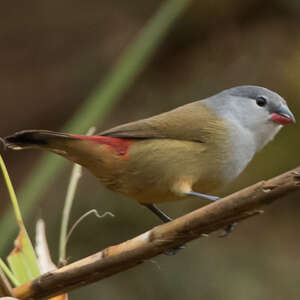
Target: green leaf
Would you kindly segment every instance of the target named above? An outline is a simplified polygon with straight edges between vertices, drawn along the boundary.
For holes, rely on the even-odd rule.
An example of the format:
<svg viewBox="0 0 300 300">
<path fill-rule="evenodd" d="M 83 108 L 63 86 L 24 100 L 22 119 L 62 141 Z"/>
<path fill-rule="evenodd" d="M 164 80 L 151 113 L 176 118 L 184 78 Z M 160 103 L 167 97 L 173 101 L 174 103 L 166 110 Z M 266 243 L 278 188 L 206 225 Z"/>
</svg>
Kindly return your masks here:
<svg viewBox="0 0 300 300">
<path fill-rule="evenodd" d="M 9 278 L 12 283 L 16 286 L 20 285 L 20 284 L 14 275 L 11 271 L 7 266 L 4 261 L 0 258 L 0 267 L 6 276 L 8 278 Z"/>
<path fill-rule="evenodd" d="M 8 262 L 13 274 L 14 278 L 10 277 L 15 285 L 17 282 L 12 279 L 17 278 L 18 283 L 22 284 L 39 276 L 40 274 L 36 255 L 31 242 L 28 235 L 23 222 L 21 212 L 18 203 L 17 198 L 15 193 L 7 170 L 4 162 L 0 154 L 0 167 L 2 171 L 8 190 L 10 197 L 14 210 L 16 219 L 20 229 L 19 234 L 15 242 L 15 248 L 8 257 Z M 2 268 L 5 273 L 9 275 L 9 270 L 2 264 Z"/>
<path fill-rule="evenodd" d="M 15 248 L 10 254 L 7 259 L 10 267 L 14 275 L 17 279 L 20 284 L 23 284 L 41 275 L 40 273 L 35 252 L 32 245 L 28 235 L 23 225 L 20 225 L 20 232 L 15 242 Z"/>
</svg>

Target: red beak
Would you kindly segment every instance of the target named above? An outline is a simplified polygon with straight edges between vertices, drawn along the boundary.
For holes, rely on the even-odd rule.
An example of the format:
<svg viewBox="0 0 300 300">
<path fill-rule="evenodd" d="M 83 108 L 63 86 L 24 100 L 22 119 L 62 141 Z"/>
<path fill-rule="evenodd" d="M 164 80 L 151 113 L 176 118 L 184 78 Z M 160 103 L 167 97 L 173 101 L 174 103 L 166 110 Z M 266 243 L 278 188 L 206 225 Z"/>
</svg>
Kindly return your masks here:
<svg viewBox="0 0 300 300">
<path fill-rule="evenodd" d="M 271 120 L 281 125 L 285 125 L 291 123 L 296 123 L 296 120 L 293 114 L 287 106 L 283 105 L 281 105 L 278 110 L 271 115 Z"/>
<path fill-rule="evenodd" d="M 291 123 L 295 123 L 295 121 L 288 117 L 277 113 L 273 113 L 271 116 L 271 120 L 273 120 L 273 121 L 282 125 L 285 125 Z"/>
</svg>

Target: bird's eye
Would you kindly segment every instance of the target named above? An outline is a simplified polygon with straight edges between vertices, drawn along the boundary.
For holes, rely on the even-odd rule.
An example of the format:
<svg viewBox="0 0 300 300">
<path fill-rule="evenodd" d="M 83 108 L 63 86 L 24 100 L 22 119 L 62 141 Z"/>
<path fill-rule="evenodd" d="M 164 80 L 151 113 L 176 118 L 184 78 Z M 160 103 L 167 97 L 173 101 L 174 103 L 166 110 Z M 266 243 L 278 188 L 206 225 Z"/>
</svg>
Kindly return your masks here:
<svg viewBox="0 0 300 300">
<path fill-rule="evenodd" d="M 267 98 L 264 96 L 259 96 L 256 100 L 257 105 L 261 107 L 265 106 L 267 103 Z"/>
</svg>

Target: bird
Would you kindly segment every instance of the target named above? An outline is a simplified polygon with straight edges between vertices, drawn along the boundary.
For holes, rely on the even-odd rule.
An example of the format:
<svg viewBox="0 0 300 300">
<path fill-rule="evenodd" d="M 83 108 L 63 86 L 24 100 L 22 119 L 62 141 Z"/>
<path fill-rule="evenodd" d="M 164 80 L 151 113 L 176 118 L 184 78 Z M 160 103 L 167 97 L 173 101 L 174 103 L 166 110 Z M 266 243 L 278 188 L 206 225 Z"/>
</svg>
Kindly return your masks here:
<svg viewBox="0 0 300 300">
<path fill-rule="evenodd" d="M 147 118 L 117 126 L 92 136 L 56 132 L 45 130 L 24 130 L 3 138 L 7 147 L 16 150 L 28 149 L 32 148 L 53 152 L 85 167 L 101 181 L 106 188 L 132 199 L 145 206 L 153 212 L 164 222 L 168 222 L 172 220 L 168 215 L 158 208 L 157 203 L 181 200 L 191 197 L 198 197 L 205 200 L 216 201 L 221 198 L 210 194 L 215 190 L 227 184 L 237 177 L 245 168 L 257 152 L 270 142 L 284 125 L 297 122 L 295 118 L 284 99 L 278 94 L 263 87 L 251 85 L 244 85 L 227 89 L 207 98 L 186 104 L 172 110 Z M 230 232 L 233 226 L 225 231 Z"/>
</svg>

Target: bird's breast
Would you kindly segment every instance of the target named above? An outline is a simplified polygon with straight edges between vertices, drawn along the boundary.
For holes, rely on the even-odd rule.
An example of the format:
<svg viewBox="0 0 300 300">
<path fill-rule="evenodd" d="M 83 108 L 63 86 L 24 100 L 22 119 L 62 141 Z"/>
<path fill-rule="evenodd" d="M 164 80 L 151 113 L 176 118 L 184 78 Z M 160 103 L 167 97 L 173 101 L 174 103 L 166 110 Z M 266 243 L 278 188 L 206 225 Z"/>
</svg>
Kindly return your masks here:
<svg viewBox="0 0 300 300">
<path fill-rule="evenodd" d="M 231 125 L 230 133 L 229 138 L 228 149 L 226 157 L 224 160 L 223 168 L 224 176 L 228 182 L 229 182 L 236 178 L 245 168 L 252 159 L 256 152 L 256 146 L 255 141 L 252 134 L 248 130 L 241 128 L 237 128 L 233 125 Z"/>
</svg>

